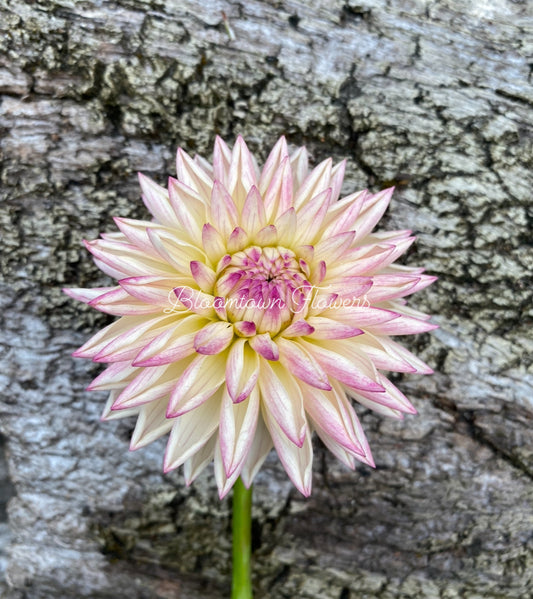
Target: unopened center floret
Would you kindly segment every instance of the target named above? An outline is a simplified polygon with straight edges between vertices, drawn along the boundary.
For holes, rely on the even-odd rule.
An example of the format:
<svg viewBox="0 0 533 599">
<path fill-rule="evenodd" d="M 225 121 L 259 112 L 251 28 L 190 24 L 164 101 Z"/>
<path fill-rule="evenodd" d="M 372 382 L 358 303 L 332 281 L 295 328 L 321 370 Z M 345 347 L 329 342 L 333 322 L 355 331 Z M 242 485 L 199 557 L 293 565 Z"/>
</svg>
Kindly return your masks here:
<svg viewBox="0 0 533 599">
<path fill-rule="evenodd" d="M 229 320 L 233 322 L 248 321 L 255 323 L 257 332 L 275 334 L 290 323 L 295 315 L 301 314 L 305 307 L 311 287 L 300 267 L 293 251 L 280 247 L 262 247 L 253 246 L 233 255 L 231 261 L 221 274 L 215 286 L 215 295 L 225 298 L 225 304 Z"/>
</svg>

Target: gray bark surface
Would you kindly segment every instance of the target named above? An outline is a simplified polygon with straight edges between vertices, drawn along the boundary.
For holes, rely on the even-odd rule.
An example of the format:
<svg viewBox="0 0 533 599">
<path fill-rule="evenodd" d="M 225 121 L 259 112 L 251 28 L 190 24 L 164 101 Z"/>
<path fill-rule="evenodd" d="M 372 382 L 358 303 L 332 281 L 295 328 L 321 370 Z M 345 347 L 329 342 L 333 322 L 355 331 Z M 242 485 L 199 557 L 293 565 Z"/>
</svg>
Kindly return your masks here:
<svg viewBox="0 0 533 599">
<path fill-rule="evenodd" d="M 525 1 L 393 0 L 149 1 L 0 0 L 1 263 L 2 353 L 0 414 L 8 467 L 0 507 L 11 497 L 7 511 L 10 534 L 0 522 L 0 571 L 6 571 L 0 595 L 9 599 L 217 599 L 230 596 L 230 501 L 218 499 L 211 469 L 187 490 L 180 473 L 162 474 L 163 441 L 132 454 L 127 451 L 132 422 L 99 423 L 105 396 L 83 391 L 100 367 L 70 357 L 70 353 L 109 320 L 62 295 L 60 287 L 108 285 L 80 243 L 114 227 L 110 216 L 145 217 L 135 174 L 139 169 L 162 183 L 173 170 L 175 147 L 209 156 L 216 133 L 232 142 L 239 132 L 262 158 L 281 133 L 294 145 L 307 144 L 316 162 L 327 156 L 349 159 L 346 191 L 398 185 L 383 227 L 414 229 L 419 239 L 406 261 L 441 277 L 437 284 L 413 298 L 411 304 L 436 315 L 439 331 L 405 341 L 438 372 L 433 376 L 396 378 L 420 414 L 396 423 L 360 410 L 378 467 L 348 472 L 317 445 L 313 495 L 306 501 L 292 487 L 273 454 L 257 479 L 254 508 L 254 570 L 256 599 L 526 598 L 533 595 L 533 401 L 531 363 L 531 104 L 531 18 Z"/>
</svg>

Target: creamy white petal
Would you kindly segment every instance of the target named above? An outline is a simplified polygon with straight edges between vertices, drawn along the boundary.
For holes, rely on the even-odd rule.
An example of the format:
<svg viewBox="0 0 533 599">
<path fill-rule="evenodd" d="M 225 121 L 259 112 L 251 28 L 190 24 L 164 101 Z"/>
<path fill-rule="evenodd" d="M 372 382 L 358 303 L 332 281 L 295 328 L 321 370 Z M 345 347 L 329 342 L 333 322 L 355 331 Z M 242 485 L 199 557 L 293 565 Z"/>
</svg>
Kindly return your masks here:
<svg viewBox="0 0 533 599">
<path fill-rule="evenodd" d="M 230 477 L 238 467 L 243 464 L 254 438 L 259 414 L 259 393 L 256 388 L 245 400 L 238 404 L 234 403 L 227 392 L 223 393 L 222 397 L 220 417 L 219 438 L 222 460 L 226 476 Z"/>
<path fill-rule="evenodd" d="M 166 402 L 165 398 L 158 401 L 153 402 L 141 407 L 138 418 L 132 437 L 130 445 L 130 450 L 136 450 L 149 444 L 169 432 L 174 421 L 165 417 Z"/>
<path fill-rule="evenodd" d="M 219 413 L 220 395 L 217 395 L 191 411 L 178 417 L 174 421 L 165 452 L 164 463 L 164 471 L 167 472 L 180 466 L 200 449 L 201 449 L 217 429 L 219 422 Z"/>
<path fill-rule="evenodd" d="M 266 407 L 264 402 L 262 402 L 262 411 L 265 422 L 277 452 L 278 456 L 291 480 L 300 492 L 306 497 L 311 494 L 312 480 L 312 473 L 313 451 L 310 433 L 306 434 L 300 446 L 296 445 L 289 440 L 277 420 Z"/>
</svg>

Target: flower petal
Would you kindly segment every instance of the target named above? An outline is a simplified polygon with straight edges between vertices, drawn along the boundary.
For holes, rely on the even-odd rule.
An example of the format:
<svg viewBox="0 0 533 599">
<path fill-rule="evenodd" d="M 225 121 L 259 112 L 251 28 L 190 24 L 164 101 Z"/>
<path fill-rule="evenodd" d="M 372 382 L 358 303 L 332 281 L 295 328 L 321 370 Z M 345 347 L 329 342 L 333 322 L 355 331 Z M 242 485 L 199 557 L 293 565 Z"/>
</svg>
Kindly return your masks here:
<svg viewBox="0 0 533 599">
<path fill-rule="evenodd" d="M 251 347 L 259 354 L 266 359 L 269 360 L 275 361 L 279 359 L 279 353 L 278 348 L 276 344 L 271 338 L 269 333 L 264 333 L 250 338 L 249 342 Z"/>
<path fill-rule="evenodd" d="M 140 408 L 138 419 L 132 437 L 130 444 L 130 450 L 133 451 L 143 447 L 151 443 L 168 432 L 171 428 L 173 424 L 173 420 L 165 418 L 166 399 L 162 399 L 145 405 Z"/>
<path fill-rule="evenodd" d="M 183 471 L 186 484 L 189 486 L 213 459 L 216 445 L 218 445 L 218 436 L 215 432 L 202 447 L 193 455 L 184 462 L 184 467 Z"/>
<path fill-rule="evenodd" d="M 108 391 L 106 390 L 122 389 L 138 374 L 139 370 L 138 368 L 132 367 L 129 361 L 113 363 L 108 367 L 89 384 L 86 390 Z"/>
<path fill-rule="evenodd" d="M 229 179 L 227 188 L 239 209 L 242 209 L 246 197 L 252 186 L 257 186 L 258 184 L 256 176 L 254 162 L 243 138 L 239 134 L 233 148 L 231 162 L 229 169 Z"/>
<path fill-rule="evenodd" d="M 167 418 L 180 416 L 196 408 L 216 393 L 225 380 L 226 355 L 204 355 L 200 354 L 194 358 L 175 384 L 171 393 L 167 411 Z"/>
<path fill-rule="evenodd" d="M 307 321 L 302 319 L 303 320 L 297 320 L 292 322 L 287 328 L 283 330 L 282 335 L 285 338 L 290 338 L 303 336 L 307 336 L 313 334 L 315 330 L 313 326 Z"/>
<path fill-rule="evenodd" d="M 135 327 L 144 323 L 149 322 L 154 318 L 151 314 L 146 316 L 136 317 L 127 316 L 123 317 L 102 329 L 92 337 L 83 345 L 71 354 L 75 357 L 86 358 L 92 358 L 100 352 L 105 346 L 124 333 Z"/>
<path fill-rule="evenodd" d="M 341 191 L 342 185 L 344 178 L 346 166 L 346 158 L 332 168 L 331 175 L 330 183 L 329 185 L 332 189 L 332 203 L 337 201 L 339 197 Z"/>
<path fill-rule="evenodd" d="M 277 230 L 274 225 L 268 225 L 257 232 L 254 238 L 255 243 L 260 246 L 273 246 L 277 245 L 278 237 Z"/>
<path fill-rule="evenodd" d="M 217 264 L 221 257 L 226 254 L 226 249 L 223 237 L 211 224 L 207 223 L 203 225 L 202 234 L 202 245 L 207 256 L 213 264 Z"/>
<path fill-rule="evenodd" d="M 244 249 L 248 245 L 249 241 L 249 237 L 247 233 L 240 227 L 236 227 L 232 232 L 228 239 L 227 244 L 227 250 L 231 253 L 235 253 Z"/>
<path fill-rule="evenodd" d="M 268 157 L 262 170 L 258 188 L 263 196 L 265 194 L 280 164 L 289 156 L 286 140 L 284 136 L 281 136 L 272 149 Z"/>
<path fill-rule="evenodd" d="M 389 322 L 363 327 L 374 334 L 383 335 L 407 335 L 428 332 L 437 328 L 439 326 L 426 321 L 404 315 L 399 315 L 399 317 Z"/>
<path fill-rule="evenodd" d="M 214 458 L 214 469 L 216 482 L 220 499 L 222 500 L 232 488 L 239 475 L 239 467 L 235 469 L 231 476 L 228 477 L 225 470 L 221 453 L 221 448 L 220 443 L 215 447 Z"/>
<path fill-rule="evenodd" d="M 355 236 L 355 231 L 347 231 L 328 237 L 324 237 L 315 247 L 316 255 L 327 263 L 334 263 L 341 258 L 344 253 L 351 245 Z"/>
<path fill-rule="evenodd" d="M 267 220 L 271 221 L 276 219 L 292 207 L 293 189 L 292 174 L 289 159 L 285 158 L 279 165 L 272 178 L 267 189 L 263 193 L 264 204 Z"/>
<path fill-rule="evenodd" d="M 197 244 L 201 244 L 201 232 L 203 224 L 207 221 L 206 206 L 199 196 L 195 191 L 176 179 L 170 177 L 168 185 L 169 189 L 169 199 L 173 209 L 181 226 L 180 231 L 186 234 L 190 240 Z"/>
<path fill-rule="evenodd" d="M 294 232 L 297 226 L 297 220 L 296 211 L 291 207 L 277 218 L 274 224 L 276 228 L 278 236 L 278 242 L 281 246 L 288 247 L 292 245 L 294 238 Z"/>
<path fill-rule="evenodd" d="M 336 393 L 323 393 L 314 389 L 309 389 L 304 394 L 304 405 L 306 413 L 310 416 L 314 424 L 320 428 L 326 435 L 344 448 L 359 455 L 364 456 L 364 450 L 355 435 L 350 417 L 346 415 L 346 406 L 337 400 Z M 353 412 L 353 407 L 349 407 Z"/>
<path fill-rule="evenodd" d="M 212 294 L 215 282 L 216 282 L 216 273 L 202 262 L 198 261 L 190 261 L 190 271 L 195 281 L 203 292 L 208 294 Z"/>
<path fill-rule="evenodd" d="M 243 464 L 247 453 L 253 441 L 257 425 L 260 404 L 258 391 L 255 390 L 243 401 L 235 405 L 228 393 L 223 394 L 221 405 L 219 435 L 221 455 L 226 475 L 228 478 L 234 473 L 238 466 Z"/>
<path fill-rule="evenodd" d="M 231 343 L 234 337 L 234 333 L 232 323 L 220 322 L 213 322 L 207 325 L 196 334 L 194 341 L 194 346 L 196 351 L 201 354 L 211 355 L 218 354 L 228 347 Z"/>
<path fill-rule="evenodd" d="M 369 360 L 363 360 L 352 351 L 348 357 L 346 354 L 347 350 L 347 346 L 340 346 L 341 340 L 336 341 L 335 347 L 337 351 L 319 345 L 320 342 L 312 343 L 301 340 L 300 342 L 305 349 L 315 358 L 329 376 L 337 379 L 349 387 L 358 390 L 367 390 L 377 392 L 385 391 L 383 386 L 376 381 L 377 377 L 377 373 L 373 367 Z"/>
<path fill-rule="evenodd" d="M 118 410 L 135 407 L 152 402 L 168 395 L 175 384 L 176 378 L 178 378 L 190 362 L 190 359 L 176 364 L 147 368 L 142 368 L 139 373 L 122 391 L 116 399 L 112 407 L 113 410 Z"/>
<path fill-rule="evenodd" d="M 178 306 L 181 305 L 187 310 L 208 318 L 214 319 L 216 315 L 214 306 L 215 304 L 215 297 L 209 294 L 204 293 L 186 286 L 174 287 L 173 292 L 176 298 Z"/>
<path fill-rule="evenodd" d="M 217 429 L 219 422 L 220 397 L 216 396 L 201 405 L 175 419 L 173 424 L 171 433 L 166 447 L 164 459 L 164 473 L 168 472 L 180 466 L 204 446 Z"/>
<path fill-rule="evenodd" d="M 280 337 L 276 340 L 280 354 L 280 361 L 285 367 L 290 372 L 309 385 L 324 390 L 332 390 L 328 380 L 327 374 L 310 353 L 307 352 L 299 343 Z"/>
<path fill-rule="evenodd" d="M 159 257 L 148 256 L 146 252 L 142 251 L 134 246 L 120 242 L 99 239 L 89 242 L 85 241 L 85 246 L 93 255 L 97 259 L 101 262 L 106 264 L 121 274 L 120 278 L 124 278 L 128 276 L 151 275 L 159 274 L 163 275 L 172 273 L 174 270 L 169 264 Z"/>
<path fill-rule="evenodd" d="M 228 237 L 238 224 L 238 212 L 231 196 L 220 181 L 216 180 L 214 183 L 211 196 L 211 215 L 212 221 L 216 229 L 220 232 L 223 237 Z"/>
<path fill-rule="evenodd" d="M 182 277 L 141 276 L 124 278 L 119 281 L 120 286 L 125 294 L 133 300 L 137 300 L 150 307 L 157 307 L 161 311 L 167 314 L 181 312 L 182 308 L 177 304 L 177 300 L 174 289 L 177 284 L 185 284 L 193 282 L 189 277 Z"/>
<path fill-rule="evenodd" d="M 256 332 L 256 326 L 254 322 L 246 321 L 234 322 L 234 327 L 236 334 L 242 337 L 250 337 L 255 336 Z"/>
<path fill-rule="evenodd" d="M 316 238 L 328 209 L 331 201 L 331 189 L 329 188 L 319 194 L 313 197 L 310 201 L 303 205 L 297 211 L 298 227 L 294 234 L 294 243 L 299 244 L 312 244 Z"/>
<path fill-rule="evenodd" d="M 62 291 L 71 298 L 88 304 L 95 299 L 103 295 L 108 292 L 113 291 L 120 289 L 121 288 L 114 286 L 116 287 L 101 287 L 89 289 L 81 288 L 63 288 Z"/>
<path fill-rule="evenodd" d="M 177 154 L 176 163 L 178 179 L 183 183 L 198 193 L 200 197 L 207 200 L 210 199 L 213 182 L 207 173 L 197 164 L 179 147 Z"/>
<path fill-rule="evenodd" d="M 261 229 L 266 226 L 267 222 L 266 218 L 265 209 L 262 198 L 257 187 L 252 186 L 246 198 L 241 216 L 241 226 L 248 235 L 252 236 Z"/>
<path fill-rule="evenodd" d="M 302 183 L 298 190 L 294 199 L 294 206 L 297 210 L 310 202 L 312 198 L 323 193 L 330 187 L 332 164 L 332 159 L 328 158 L 321 163 L 310 172 Z"/>
<path fill-rule="evenodd" d="M 376 404 L 401 413 L 402 412 L 413 414 L 417 413 L 416 409 L 402 393 L 384 376 L 378 373 L 378 380 L 385 392 L 376 393 L 368 390 L 358 390 L 354 397 L 358 402 L 373 410 L 380 411 L 376 409 Z M 366 402 L 361 401 L 361 397 L 366 399 Z"/>
<path fill-rule="evenodd" d="M 126 243 L 129 243 L 153 257 L 160 260 L 160 257 L 154 249 L 147 232 L 150 227 L 156 229 L 158 228 L 167 230 L 166 228 L 151 221 L 141 221 L 132 219 L 120 218 L 113 218 L 114 222 L 123 234 L 126 239 Z"/>
<path fill-rule="evenodd" d="M 149 304 L 131 295 L 124 289 L 120 287 L 116 287 L 90 301 L 89 305 L 104 313 L 122 316 L 125 315 L 139 316 L 149 314 L 160 313 L 162 309 L 161 305 Z"/>
<path fill-rule="evenodd" d="M 251 486 L 256 475 L 271 450 L 273 446 L 271 437 L 264 423 L 263 417 L 259 414 L 257 425 L 253 440 L 246 457 L 240 475 L 246 488 Z"/>
<path fill-rule="evenodd" d="M 213 162 L 213 170 L 214 178 L 222 182 L 226 187 L 229 181 L 229 173 L 232 156 L 231 151 L 225 142 L 218 136 L 216 136 L 214 147 Z"/>
<path fill-rule="evenodd" d="M 177 362 L 191 355 L 195 352 L 194 341 L 198 331 L 206 325 L 209 321 L 203 317 L 193 314 L 175 321 L 172 326 L 169 326 L 149 342 L 145 346 L 135 357 L 132 363 L 135 366 L 149 367 L 162 365 Z"/>
<path fill-rule="evenodd" d="M 285 368 L 277 363 L 271 363 L 261 358 L 259 386 L 261 392 L 263 409 L 277 422 L 281 429 L 290 441 L 299 447 L 303 445 L 307 431 L 307 424 L 303 407 L 302 393 L 299 386 Z"/>
<path fill-rule="evenodd" d="M 141 408 L 137 407 L 137 408 L 126 409 L 118 411 L 113 411 L 111 408 L 119 394 L 121 390 L 115 389 L 110 391 L 110 394 L 100 418 L 101 421 L 109 421 L 128 417 L 133 416 L 138 416 Z"/>
<path fill-rule="evenodd" d="M 255 351 L 252 350 L 245 339 L 239 339 L 233 343 L 229 352 L 226 370 L 226 385 L 229 394 L 234 403 L 238 403 L 247 398 L 256 385 L 259 374 L 259 359 Z"/>
<path fill-rule="evenodd" d="M 157 222 L 163 225 L 179 226 L 180 224 L 172 207 L 169 200 L 169 195 L 167 189 L 159 185 L 149 178 L 141 173 L 138 174 L 139 183 L 142 191 L 142 198 L 146 206 Z"/>
<path fill-rule="evenodd" d="M 301 147 L 290 156 L 291 168 L 294 190 L 300 189 L 308 174 L 309 167 L 308 162 L 308 154 L 305 147 Z"/>
<path fill-rule="evenodd" d="M 342 339 L 354 337 L 363 334 L 362 330 L 358 328 L 338 321 L 333 319 L 320 316 L 312 316 L 307 319 L 308 324 L 314 329 L 312 335 L 314 339 Z"/>
<path fill-rule="evenodd" d="M 370 233 L 377 223 L 382 217 L 390 202 L 394 188 L 392 187 L 373 195 L 367 195 L 359 215 L 353 227 L 357 231 L 356 242 L 362 239 L 369 233 Z"/>
<path fill-rule="evenodd" d="M 368 193 L 366 189 L 350 195 L 342 199 L 332 203 L 325 220 L 324 235 L 324 239 L 349 231 L 354 230 L 356 220 L 364 204 L 365 199 Z"/>
<path fill-rule="evenodd" d="M 312 484 L 312 472 L 313 452 L 310 433 L 305 435 L 300 446 L 297 446 L 289 441 L 279 423 L 270 411 L 266 407 L 263 401 L 262 408 L 263 417 L 271 436 L 279 458 L 283 465 L 289 477 L 298 490 L 306 497 L 310 496 Z"/>
<path fill-rule="evenodd" d="M 167 235 L 163 230 L 148 229 L 147 233 L 154 248 L 162 259 L 177 272 L 183 275 L 188 275 L 190 272 L 190 260 L 205 261 L 207 256 L 202 250 L 182 240 L 178 240 L 174 235 Z"/>
<path fill-rule="evenodd" d="M 133 324 L 131 316 L 128 320 L 130 324 L 129 328 L 118 334 L 111 340 L 99 349 L 97 353 L 93 355 L 93 360 L 97 362 L 114 362 L 128 360 L 132 360 L 143 347 L 159 334 L 162 328 L 166 328 L 171 321 L 175 317 L 167 315 L 147 319 L 143 317 L 137 324 Z"/>
</svg>

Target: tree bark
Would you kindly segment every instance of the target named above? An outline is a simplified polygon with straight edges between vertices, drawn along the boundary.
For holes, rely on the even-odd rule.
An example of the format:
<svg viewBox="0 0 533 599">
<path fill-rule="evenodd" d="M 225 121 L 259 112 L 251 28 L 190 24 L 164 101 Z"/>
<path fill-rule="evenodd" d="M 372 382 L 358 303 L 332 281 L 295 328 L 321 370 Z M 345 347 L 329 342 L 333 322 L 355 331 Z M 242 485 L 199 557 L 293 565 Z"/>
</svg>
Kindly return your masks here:
<svg viewBox="0 0 533 599">
<path fill-rule="evenodd" d="M 316 444 L 313 495 L 305 501 L 293 488 L 272 454 L 254 486 L 254 587 L 257 599 L 523 598 L 533 594 L 533 465 L 531 340 L 531 64 L 531 31 L 526 2 L 471 0 L 344 0 L 150 1 L 0 0 L 0 23 L 2 306 L 1 432 L 6 442 L 8 512 L 10 534 L 0 522 L 0 536 L 9 542 L 0 554 L 0 570 L 6 569 L 0 592 L 8 599 L 150 598 L 213 599 L 229 597 L 231 552 L 229 498 L 219 502 L 211 469 L 187 490 L 180 473 L 162 474 L 163 441 L 132 454 L 127 451 L 132 422 L 99 423 L 104 397 L 83 389 L 101 368 L 69 354 L 109 320 L 61 295 L 61 286 L 93 287 L 107 284 L 80 243 L 112 228 L 111 216 L 144 217 L 135 172 L 141 170 L 163 184 L 174 171 L 175 147 L 209 156 L 216 133 L 231 141 L 240 132 L 262 158 L 281 133 L 294 145 L 307 144 L 316 163 L 327 156 L 349 159 L 345 191 L 398 186 L 383 226 L 414 229 L 419 240 L 407 259 L 441 278 L 410 303 L 435 315 L 440 330 L 406 342 L 437 371 L 432 377 L 397 376 L 399 386 L 412 400 L 420 414 L 396 423 L 360 410 L 378 468 L 348 472 Z"/>
</svg>

